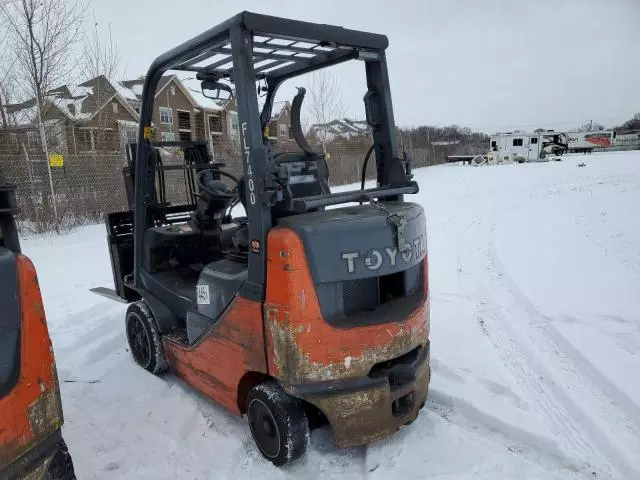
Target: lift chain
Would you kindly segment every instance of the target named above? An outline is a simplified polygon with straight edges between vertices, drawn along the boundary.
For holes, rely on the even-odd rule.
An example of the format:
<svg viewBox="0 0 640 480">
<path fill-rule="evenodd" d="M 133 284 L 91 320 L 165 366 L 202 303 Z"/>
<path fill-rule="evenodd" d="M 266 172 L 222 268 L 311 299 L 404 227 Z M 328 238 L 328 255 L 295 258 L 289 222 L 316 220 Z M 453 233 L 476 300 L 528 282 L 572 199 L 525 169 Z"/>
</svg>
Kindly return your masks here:
<svg viewBox="0 0 640 480">
<path fill-rule="evenodd" d="M 395 228 L 395 234 L 398 251 L 402 252 L 411 247 L 405 241 L 405 228 L 406 222 L 404 217 L 398 214 L 389 212 L 382 203 L 373 199 L 373 197 L 369 197 L 370 204 L 387 215 L 387 221 L 391 226 Z"/>
</svg>

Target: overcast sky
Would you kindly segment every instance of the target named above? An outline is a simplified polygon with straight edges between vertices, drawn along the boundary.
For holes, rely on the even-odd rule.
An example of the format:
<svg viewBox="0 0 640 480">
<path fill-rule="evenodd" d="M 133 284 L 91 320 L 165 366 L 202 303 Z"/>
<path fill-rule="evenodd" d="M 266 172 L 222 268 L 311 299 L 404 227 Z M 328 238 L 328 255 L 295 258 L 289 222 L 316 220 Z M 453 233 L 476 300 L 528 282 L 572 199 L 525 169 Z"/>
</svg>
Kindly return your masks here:
<svg viewBox="0 0 640 480">
<path fill-rule="evenodd" d="M 640 111 L 640 0 L 485 0 L 405 0 L 383 1 L 325 0 L 318 2 L 295 0 L 256 1 L 174 0 L 93 0 L 93 7 L 100 30 L 109 25 L 121 51 L 126 74 L 131 78 L 143 74 L 156 56 L 242 10 L 250 11 L 386 34 L 391 42 L 387 54 L 396 122 L 402 126 L 456 124 L 490 132 L 515 128 L 532 129 L 539 127 L 569 129 L 591 119 L 613 127 Z M 366 89 L 363 64 L 355 63 L 336 70 L 349 115 L 363 117 L 362 96 Z M 293 95 L 293 87 L 305 82 L 293 80 L 289 89 L 282 89 L 283 96 Z"/>
</svg>

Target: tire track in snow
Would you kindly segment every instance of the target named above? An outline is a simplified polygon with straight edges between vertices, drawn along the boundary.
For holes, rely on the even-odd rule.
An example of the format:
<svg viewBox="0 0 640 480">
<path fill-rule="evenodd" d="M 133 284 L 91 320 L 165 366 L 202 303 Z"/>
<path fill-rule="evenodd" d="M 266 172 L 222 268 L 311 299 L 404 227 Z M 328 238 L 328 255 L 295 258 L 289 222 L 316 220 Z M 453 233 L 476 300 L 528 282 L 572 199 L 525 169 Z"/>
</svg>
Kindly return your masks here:
<svg viewBox="0 0 640 480">
<path fill-rule="evenodd" d="M 509 326 L 509 322 L 503 318 L 499 309 L 483 300 L 492 298 L 490 291 L 479 279 L 485 278 L 490 271 L 487 265 L 485 270 L 476 265 L 476 258 L 490 255 L 481 246 L 483 241 L 489 236 L 488 232 L 482 232 L 482 220 L 478 217 L 470 219 L 470 224 L 463 228 L 461 235 L 457 235 L 458 241 L 459 258 L 463 259 L 464 269 L 472 274 L 463 276 L 463 283 L 470 284 L 468 290 L 476 292 L 474 297 L 478 298 L 477 310 L 479 314 L 477 319 L 479 327 L 489 340 L 501 361 L 514 380 L 524 392 L 523 397 L 531 403 L 534 410 L 538 411 L 542 421 L 550 432 L 558 439 L 562 446 L 577 454 L 581 458 L 597 458 L 597 453 L 587 440 L 578 423 L 574 421 L 565 405 L 557 399 L 549 384 L 548 376 L 528 347 L 519 342 Z M 468 245 L 476 246 L 473 258 L 469 258 Z M 464 242 L 471 237 L 473 242 Z"/>
<path fill-rule="evenodd" d="M 564 455 L 553 440 L 541 437 L 517 426 L 508 423 L 496 417 L 481 411 L 465 400 L 431 389 L 427 407 L 447 421 L 487 438 L 501 445 L 508 445 L 508 450 L 551 471 L 559 467 L 568 474 L 574 476 L 579 473 L 581 478 L 587 475 L 591 477 L 592 471 L 589 465 L 579 465 L 575 460 Z"/>
<path fill-rule="evenodd" d="M 517 287 L 495 261 L 497 258 L 492 231 L 496 228 L 488 222 L 495 212 L 502 210 L 513 216 L 525 205 L 543 200 L 551 194 L 567 195 L 587 187 L 591 188 L 596 185 L 590 182 L 582 188 L 561 188 L 556 191 L 537 192 L 519 199 L 517 194 L 510 201 L 499 204 L 494 202 L 479 206 L 484 207 L 482 216 L 472 216 L 456 235 L 459 258 L 471 274 L 464 276 L 463 284 L 470 282 L 479 295 L 475 296 L 494 300 L 495 306 L 479 301 L 478 311 L 493 317 L 495 321 L 489 326 L 482 318 L 478 319 L 480 326 L 515 379 L 541 402 L 539 408 L 550 417 L 544 423 L 562 442 L 572 446 L 581 458 L 599 459 L 601 464 L 619 470 L 628 478 L 640 478 L 640 473 L 629 462 L 629 457 L 622 454 L 607 439 L 604 432 L 578 405 L 566 392 L 553 381 L 554 376 L 536 354 L 549 352 L 551 340 L 548 335 L 541 335 L 533 341 L 524 341 L 540 328 L 533 328 L 528 324 L 524 324 L 525 332 L 516 331 L 511 325 L 516 318 L 534 318 L 534 323 L 548 325 L 549 319 L 540 320 L 540 313 L 535 309 L 526 309 L 531 305 Z M 560 361 L 563 367 L 569 366 L 568 371 L 575 377 L 581 375 L 586 381 L 578 385 L 590 384 L 589 380 L 567 357 L 558 346 L 553 344 L 550 357 Z M 640 436 L 633 436 L 635 429 L 635 425 L 625 431 L 633 446 L 640 441 Z M 609 417 L 616 419 L 617 425 L 624 421 L 614 407 Z M 468 254 L 469 247 L 475 247 L 476 251 L 471 259 Z M 478 265 L 475 260 L 484 256 L 488 260 Z M 527 345 L 536 345 L 534 353 Z M 618 479 L 619 475 L 609 472 L 612 477 Z M 491 277 L 486 281 L 480 280 L 487 276 Z M 510 308 L 503 307 L 506 302 Z M 500 296 L 503 291 L 506 295 Z"/>
<path fill-rule="evenodd" d="M 557 398 L 549 375 L 527 346 L 519 341 L 497 308 L 484 303 L 479 306 L 479 319 L 480 327 L 491 343 L 507 370 L 515 381 L 525 392 L 523 396 L 540 414 L 542 421 L 550 432 L 560 441 L 561 445 L 569 451 L 574 452 L 581 458 L 591 458 L 596 457 L 597 453 L 586 437 L 580 426 L 571 416 L 570 411 L 562 401 Z"/>
<path fill-rule="evenodd" d="M 571 357 L 578 368 L 590 379 L 594 386 L 598 388 L 602 394 L 610 398 L 613 403 L 636 425 L 634 431 L 636 438 L 640 439 L 640 407 L 594 366 L 579 350 L 574 347 L 556 327 L 551 324 L 540 326 L 550 338 L 566 353 Z"/>
<path fill-rule="evenodd" d="M 628 478 L 640 478 L 640 472 L 633 463 L 634 453 L 640 451 L 640 433 L 638 407 L 622 392 L 613 383 L 609 381 L 552 326 L 552 319 L 543 315 L 522 292 L 501 263 L 492 238 L 489 244 L 489 264 L 493 271 L 492 283 L 497 286 L 496 291 L 504 291 L 515 301 L 506 308 L 513 318 L 531 318 L 535 322 L 522 322 L 519 326 L 525 337 L 557 365 L 561 365 L 563 369 L 554 369 L 553 373 L 539 361 L 538 371 L 542 373 L 554 395 L 567 407 L 573 418 L 578 420 L 593 445 L 611 461 L 616 468 Z M 580 407 L 586 403 L 591 405 L 607 419 L 607 430 L 616 429 L 610 436 Z M 568 383 L 580 395 L 571 395 L 561 386 Z M 613 437 L 618 441 L 615 447 L 609 439 Z M 561 382 L 552 381 L 553 378 L 560 378 Z M 627 450 L 626 456 L 622 450 Z M 580 403 L 575 400 L 576 396 Z"/>
</svg>

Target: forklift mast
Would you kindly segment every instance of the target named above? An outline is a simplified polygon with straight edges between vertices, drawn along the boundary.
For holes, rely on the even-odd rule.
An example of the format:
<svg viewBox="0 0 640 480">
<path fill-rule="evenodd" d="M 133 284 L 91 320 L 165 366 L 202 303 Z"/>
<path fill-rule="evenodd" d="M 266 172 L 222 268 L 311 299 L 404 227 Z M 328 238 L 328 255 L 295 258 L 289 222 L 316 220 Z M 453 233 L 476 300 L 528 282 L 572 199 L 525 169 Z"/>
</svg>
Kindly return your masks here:
<svg viewBox="0 0 640 480">
<path fill-rule="evenodd" d="M 416 193 L 418 189 L 397 154 L 395 127 L 385 53 L 388 43 L 387 36 L 245 12 L 243 12 L 157 58 L 151 65 L 145 78 L 141 105 L 140 124 L 135 166 L 135 211 L 133 287 L 143 287 L 141 276 L 143 257 L 142 247 L 145 232 L 151 225 L 151 208 L 154 203 L 154 176 L 152 114 L 156 89 L 161 76 L 168 70 L 195 72 L 198 79 L 205 81 L 225 81 L 234 85 L 239 118 L 240 135 L 246 190 L 250 247 L 247 278 L 238 294 L 248 300 L 263 301 L 265 294 L 266 257 L 266 238 L 272 226 L 272 208 L 276 188 L 273 181 L 275 169 L 273 156 L 263 135 L 278 87 L 290 78 L 351 60 L 364 61 L 368 89 L 364 97 L 366 119 L 373 132 L 378 187 L 369 191 L 322 195 L 296 201 L 296 211 L 302 213 L 316 207 L 355 201 L 370 201 L 373 197 L 401 201 L 403 193 Z M 267 84 L 266 102 L 260 113 L 256 85 L 257 80 Z"/>
</svg>

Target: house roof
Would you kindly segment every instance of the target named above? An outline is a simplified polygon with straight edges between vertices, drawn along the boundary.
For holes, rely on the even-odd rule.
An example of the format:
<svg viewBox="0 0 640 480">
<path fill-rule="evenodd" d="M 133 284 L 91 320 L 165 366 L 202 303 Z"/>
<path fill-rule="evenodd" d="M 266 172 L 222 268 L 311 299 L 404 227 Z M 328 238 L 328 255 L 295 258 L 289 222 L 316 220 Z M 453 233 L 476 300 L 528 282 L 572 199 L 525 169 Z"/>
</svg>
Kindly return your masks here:
<svg viewBox="0 0 640 480">
<path fill-rule="evenodd" d="M 278 119 L 282 113 L 289 104 L 289 101 L 279 101 L 277 102 L 273 102 L 271 114 L 271 119 L 274 120 Z"/>
<path fill-rule="evenodd" d="M 205 97 L 202 93 L 199 81 L 194 78 L 181 78 L 176 75 L 166 75 L 161 77 L 155 95 L 158 96 L 174 79 L 176 85 L 185 95 L 190 100 L 194 107 L 209 111 L 222 111 L 229 105 L 229 101 L 219 101 Z M 140 102 L 142 99 L 142 89 L 145 78 L 141 77 L 131 80 L 124 80 L 117 82 L 116 87 L 124 98 L 128 100 Z"/>
<path fill-rule="evenodd" d="M 141 76 L 136 79 L 116 81 L 113 85 L 123 98 L 129 101 L 141 101 L 142 97 L 142 93 L 145 77 Z M 173 79 L 174 75 L 167 75 L 162 77 L 159 81 L 156 95 Z"/>
<path fill-rule="evenodd" d="M 10 125 L 23 125 L 33 123 L 37 120 L 37 112 L 35 99 L 30 99 L 30 100 L 17 104 L 6 105 L 5 110 Z"/>
<path fill-rule="evenodd" d="M 101 75 L 77 85 L 63 85 L 49 91 L 45 96 L 44 100 L 46 104 L 55 106 L 64 116 L 73 121 L 88 121 L 109 102 L 116 97 L 135 119 L 136 113 L 108 79 Z M 11 123 L 17 125 L 23 125 L 35 123 L 37 119 L 37 113 L 36 102 L 34 98 L 20 104 L 8 105 L 6 109 Z"/>
<path fill-rule="evenodd" d="M 311 127 L 312 131 L 326 130 L 327 135 L 329 138 L 336 137 L 350 137 L 365 134 L 369 131 L 369 127 L 366 121 L 356 120 L 345 118 L 340 119 L 336 119 L 324 124 L 316 124 Z"/>
</svg>

